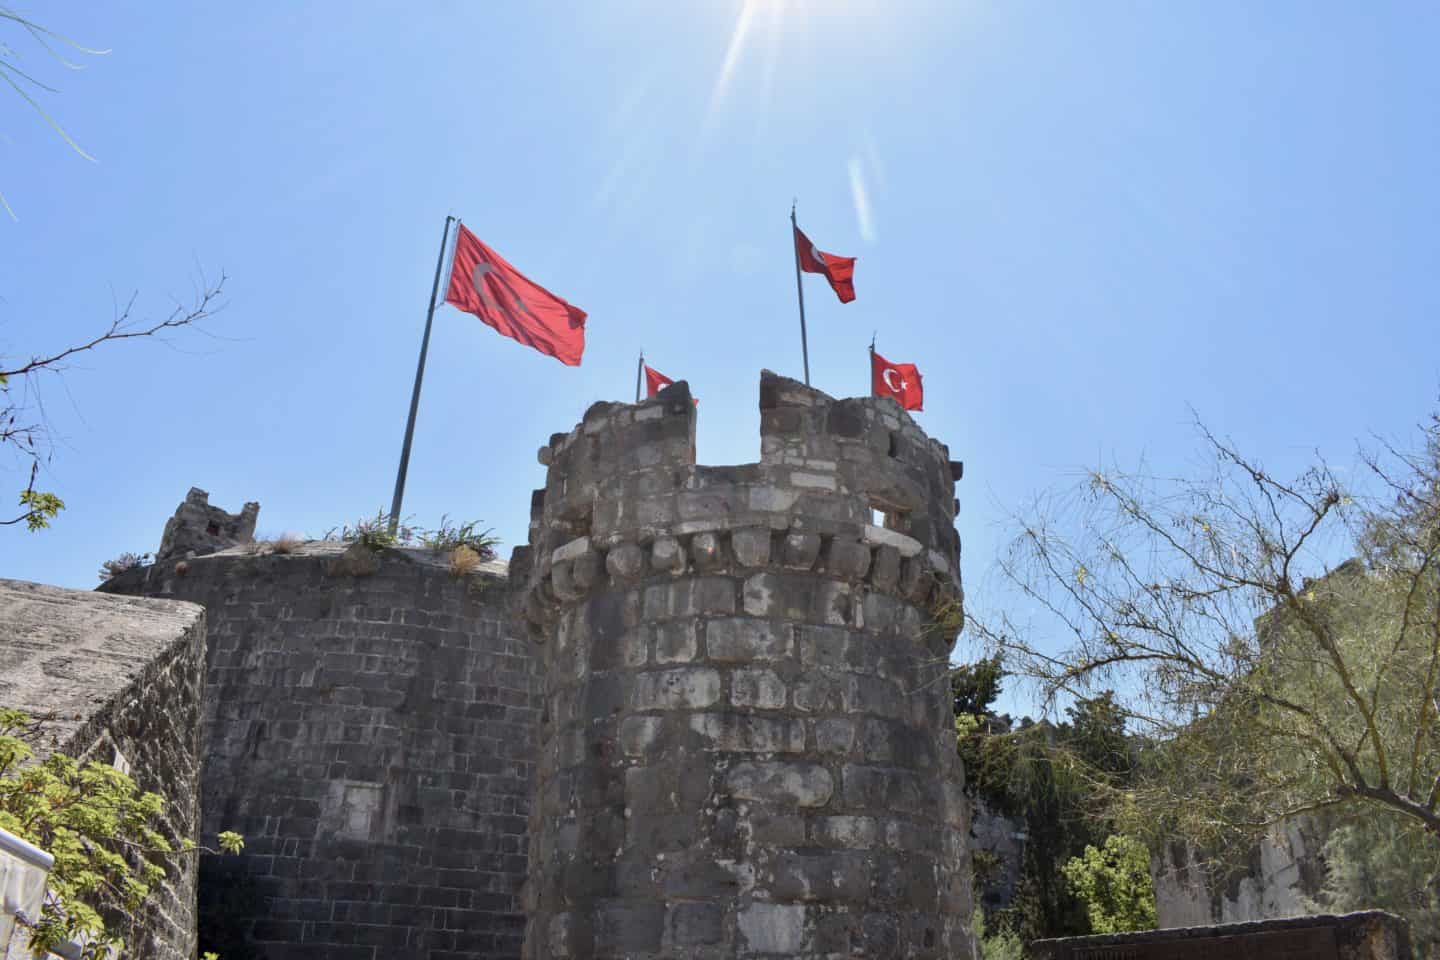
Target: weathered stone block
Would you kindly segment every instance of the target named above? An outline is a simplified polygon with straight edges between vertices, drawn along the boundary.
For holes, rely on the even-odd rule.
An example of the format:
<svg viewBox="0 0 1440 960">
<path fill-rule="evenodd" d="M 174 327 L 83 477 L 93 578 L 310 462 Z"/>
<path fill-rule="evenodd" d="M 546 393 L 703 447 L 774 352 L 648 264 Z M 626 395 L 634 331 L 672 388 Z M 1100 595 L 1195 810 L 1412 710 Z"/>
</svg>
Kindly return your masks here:
<svg viewBox="0 0 1440 960">
<path fill-rule="evenodd" d="M 823 845 L 851 849 L 867 849 L 875 844 L 878 836 L 876 821 L 873 817 L 859 816 L 833 816 L 817 818 L 814 822 L 814 839 Z"/>
<path fill-rule="evenodd" d="M 744 662 L 780 659 L 790 655 L 792 628 L 780 622 L 742 617 L 710 619 L 705 626 L 706 654 L 710 660 L 720 662 Z"/>
<path fill-rule="evenodd" d="M 828 718 L 814 721 L 814 738 L 817 752 L 823 755 L 828 754 L 844 755 L 849 753 L 855 741 L 855 723 L 851 720 L 839 718 Z"/>
<path fill-rule="evenodd" d="M 805 908 L 799 905 L 752 902 L 737 913 L 737 926 L 748 950 L 754 953 L 792 955 L 798 953 L 804 946 Z"/>
<path fill-rule="evenodd" d="M 666 922 L 666 940 L 671 948 L 683 952 L 687 948 L 719 943 L 723 936 L 724 911 L 720 903 L 710 902 L 689 903 L 676 902 L 668 904 Z"/>
<path fill-rule="evenodd" d="M 694 659 L 697 651 L 696 630 L 696 623 L 692 620 L 661 623 L 655 629 L 655 660 L 660 663 L 688 662 Z"/>
<path fill-rule="evenodd" d="M 652 569 L 656 572 L 677 576 L 685 571 L 687 564 L 685 552 L 679 541 L 672 537 L 660 537 L 653 542 L 651 550 Z"/>
<path fill-rule="evenodd" d="M 768 528 L 755 527 L 735 530 L 732 534 L 732 546 L 739 564 L 746 567 L 759 567 L 767 565 L 770 561 L 771 547 L 771 534 Z"/>
<path fill-rule="evenodd" d="M 551 583 L 554 593 L 561 601 L 568 602 L 579 598 L 582 594 L 575 584 L 571 576 L 572 568 L 568 559 L 553 564 L 551 572 Z"/>
<path fill-rule="evenodd" d="M 869 547 L 859 542 L 835 537 L 831 541 L 826 562 L 826 570 L 832 575 L 851 580 L 862 580 L 869 571 L 871 557 Z"/>
<path fill-rule="evenodd" d="M 787 694 L 786 685 L 773 670 L 757 668 L 734 670 L 731 675 L 731 701 L 734 706 L 764 709 L 778 709 L 785 706 Z M 803 742 L 803 728 L 800 736 Z"/>
<path fill-rule="evenodd" d="M 790 475 L 790 481 L 795 487 L 832 491 L 836 490 L 838 485 L 834 475 L 796 471 Z"/>
<path fill-rule="evenodd" d="M 735 582 L 727 577 L 712 576 L 687 578 L 667 583 L 652 584 L 646 587 L 644 594 L 644 615 L 647 621 L 678 617 L 692 617 L 705 614 L 731 614 L 735 612 L 736 600 Z"/>
<path fill-rule="evenodd" d="M 690 729 L 705 738 L 708 749 L 731 752 L 798 753 L 806 749 L 803 721 L 789 719 L 725 713 L 721 714 L 697 714 L 690 717 Z"/>
<path fill-rule="evenodd" d="M 792 532 L 785 537 L 784 542 L 783 562 L 786 567 L 799 570 L 808 570 L 812 569 L 818 556 L 821 543 L 819 535 L 810 533 Z"/>
<path fill-rule="evenodd" d="M 814 763 L 777 761 L 748 761 L 735 765 L 726 775 L 725 786 L 730 794 L 739 799 L 811 807 L 822 806 L 828 802 L 834 790 L 833 777 L 824 767 Z"/>
<path fill-rule="evenodd" d="M 870 576 L 871 582 L 876 589 L 887 591 L 895 589 L 899 581 L 901 557 L 897 549 L 887 545 L 876 549 L 873 556 Z"/>
<path fill-rule="evenodd" d="M 606 568 L 611 577 L 621 580 L 635 580 L 644 572 L 644 554 L 638 545 L 631 543 L 622 543 L 611 548 L 606 555 Z"/>
<path fill-rule="evenodd" d="M 551 554 L 552 564 L 572 560 L 590 551 L 591 545 L 589 536 L 583 536 L 571 540 L 555 549 Z"/>
<path fill-rule="evenodd" d="M 691 541 L 691 552 L 697 570 L 703 573 L 712 571 L 723 565 L 725 560 L 719 535 L 712 532 L 703 532 L 695 535 Z"/>
<path fill-rule="evenodd" d="M 620 725 L 620 741 L 623 752 L 628 756 L 637 757 L 647 757 L 656 745 L 661 734 L 663 718 L 655 716 L 631 716 L 623 719 Z"/>
<path fill-rule="evenodd" d="M 711 706 L 721 698 L 721 679 L 718 671 L 712 668 L 694 667 L 640 673 L 634 678 L 633 705 L 636 710 L 662 709 L 696 709 Z"/>
</svg>

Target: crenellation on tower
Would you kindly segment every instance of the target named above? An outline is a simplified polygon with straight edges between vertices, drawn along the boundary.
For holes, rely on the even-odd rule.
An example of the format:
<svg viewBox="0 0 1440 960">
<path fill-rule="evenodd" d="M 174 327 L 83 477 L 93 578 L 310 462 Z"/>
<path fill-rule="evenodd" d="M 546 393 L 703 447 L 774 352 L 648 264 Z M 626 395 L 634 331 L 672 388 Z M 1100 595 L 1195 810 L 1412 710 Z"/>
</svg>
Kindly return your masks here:
<svg viewBox="0 0 1440 960">
<path fill-rule="evenodd" d="M 575 428 L 541 449 L 547 484 L 532 500 L 531 542 L 511 557 L 512 591 L 537 649 L 545 682 L 527 892 L 526 957 L 714 957 L 869 955 L 952 956 L 967 951 L 970 907 L 964 802 L 946 671 L 959 617 L 935 618 L 938 605 L 958 609 L 961 593 L 950 456 L 889 399 L 837 400 L 793 380 L 762 372 L 760 462 L 715 468 L 695 464 L 696 408 L 683 381 L 638 405 L 595 404 Z"/>
<path fill-rule="evenodd" d="M 260 506 L 257 502 L 246 502 L 238 514 L 233 514 L 210 504 L 208 492 L 197 487 L 192 487 L 165 526 L 156 556 L 157 561 L 207 555 L 230 547 L 252 543 Z"/>
</svg>

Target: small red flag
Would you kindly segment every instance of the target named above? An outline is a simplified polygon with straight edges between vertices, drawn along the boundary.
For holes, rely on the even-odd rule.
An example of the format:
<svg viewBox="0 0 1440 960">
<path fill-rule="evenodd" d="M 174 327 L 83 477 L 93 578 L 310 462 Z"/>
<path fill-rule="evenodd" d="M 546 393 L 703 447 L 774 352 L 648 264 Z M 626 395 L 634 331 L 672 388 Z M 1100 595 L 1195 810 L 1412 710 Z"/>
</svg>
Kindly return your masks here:
<svg viewBox="0 0 1440 960">
<path fill-rule="evenodd" d="M 502 334 L 572 366 L 580 365 L 585 343 L 584 339 L 586 312 L 530 281 L 460 224 L 445 301 L 465 312 L 471 313 Z"/>
<path fill-rule="evenodd" d="M 644 369 L 647 390 L 646 394 L 647 398 L 656 396 L 661 389 L 674 383 L 673 379 L 653 369 L 647 364 Z M 693 404 L 698 405 L 698 399 L 692 398 Z"/>
<path fill-rule="evenodd" d="M 923 389 L 921 376 L 915 364 L 896 364 L 888 361 L 872 349 L 871 353 L 872 367 L 872 396 L 891 397 L 907 410 L 923 410 Z"/>
<path fill-rule="evenodd" d="M 842 303 L 848 303 L 855 299 L 853 280 L 855 257 L 844 257 L 819 251 L 796 225 L 794 231 L 794 238 L 801 271 L 821 274 L 825 276 Z"/>
</svg>

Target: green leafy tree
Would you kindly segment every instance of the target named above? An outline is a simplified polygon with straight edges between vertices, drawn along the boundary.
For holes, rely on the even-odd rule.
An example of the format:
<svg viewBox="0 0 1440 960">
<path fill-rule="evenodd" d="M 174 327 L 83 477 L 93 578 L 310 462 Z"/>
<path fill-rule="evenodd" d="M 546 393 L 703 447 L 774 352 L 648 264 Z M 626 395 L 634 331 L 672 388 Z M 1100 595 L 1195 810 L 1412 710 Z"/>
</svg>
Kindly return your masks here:
<svg viewBox="0 0 1440 960">
<path fill-rule="evenodd" d="M 1368 460 L 1375 495 L 1364 499 L 1320 462 L 1294 479 L 1282 479 L 1200 427 L 1212 457 L 1210 469 L 1193 478 L 1155 478 L 1139 473 L 1093 471 L 1081 489 L 1042 501 L 1002 559 L 1003 572 L 1050 613 L 1071 644 L 1060 651 L 1002 617 L 971 619 L 976 631 L 1007 653 L 1007 665 L 1039 683 L 1049 699 L 1090 695 L 1100 685 L 1115 687 L 1117 708 L 1150 746 L 1139 755 L 1143 777 L 1110 791 L 1111 813 L 1131 835 L 1188 835 L 1204 848 L 1242 853 L 1269 828 L 1288 817 L 1319 810 L 1382 811 L 1412 819 L 1433 844 L 1440 840 L 1440 697 L 1440 419 L 1430 419 L 1417 454 L 1389 448 Z M 1356 553 L 1357 561 L 1332 567 L 1334 558 Z"/>
<path fill-rule="evenodd" d="M 1149 867 L 1149 854 L 1146 845 L 1136 838 L 1111 834 L 1100 848 L 1088 844 L 1082 856 L 1073 858 L 1062 868 L 1072 891 L 1085 905 L 1092 933 L 1104 934 L 1153 929 L 1157 922 L 1155 897 Z"/>
<path fill-rule="evenodd" d="M 992 712 L 1005 675 L 1000 658 L 993 656 L 956 669 L 951 676 L 957 709 L 957 748 L 965 765 L 967 790 L 993 812 L 1022 822 L 1025 838 L 1017 888 L 1009 905 L 988 920 L 993 936 L 1017 943 L 1040 938 L 1091 933 L 1084 904 L 1072 891 L 1063 872 L 1064 865 L 1091 844 L 1099 843 L 1111 828 L 1104 808 L 1096 799 L 1123 784 L 1133 767 L 1124 716 L 1109 692 L 1071 705 L 1062 724 L 1021 722 L 1017 727 Z M 982 850 L 975 859 L 978 868 L 995 866 Z M 987 878 L 977 873 L 977 883 L 983 887 Z M 1009 949 L 997 941 L 996 949 Z"/>
<path fill-rule="evenodd" d="M 1305 906 L 1314 912 L 1341 913 L 1365 909 L 1383 909 L 1407 917 L 1416 957 L 1440 957 L 1440 850 L 1423 838 L 1421 829 L 1405 818 L 1389 815 L 1358 818 L 1331 831 L 1322 852 L 1327 871 L 1323 888 Z"/>
<path fill-rule="evenodd" d="M 37 953 L 69 940 L 84 944 L 86 960 L 105 958 L 108 947 L 122 945 L 138 914 L 166 873 L 170 858 L 195 852 L 189 845 L 178 851 L 153 825 L 165 807 L 160 795 L 139 790 L 133 780 L 109 764 L 79 761 L 58 752 L 35 764 L 29 742 L 41 735 L 41 726 L 19 710 L 0 709 L 0 827 L 49 852 L 54 858 L 41 915 L 30 922 L 30 946 Z M 218 838 L 223 851 L 239 852 L 244 839 L 228 830 Z"/>
</svg>

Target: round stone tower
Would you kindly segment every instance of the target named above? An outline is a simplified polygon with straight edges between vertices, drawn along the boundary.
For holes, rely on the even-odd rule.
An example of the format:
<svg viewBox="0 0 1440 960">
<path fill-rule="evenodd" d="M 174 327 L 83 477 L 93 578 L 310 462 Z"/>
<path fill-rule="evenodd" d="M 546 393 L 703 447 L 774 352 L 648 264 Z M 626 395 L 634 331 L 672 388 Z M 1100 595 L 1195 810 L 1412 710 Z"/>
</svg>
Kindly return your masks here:
<svg viewBox="0 0 1440 960">
<path fill-rule="evenodd" d="M 639 405 L 596 403 L 576 428 L 540 449 L 548 483 L 533 496 L 529 546 L 517 549 L 511 565 L 512 588 L 542 657 L 545 693 L 531 822 L 526 958 L 969 957 L 970 896 L 963 775 L 956 752 L 947 662 L 961 619 L 953 484 L 961 468 L 890 399 L 837 399 L 766 371 L 761 380 L 762 460 L 741 466 L 695 465 L 695 406 L 683 381 Z"/>
</svg>

